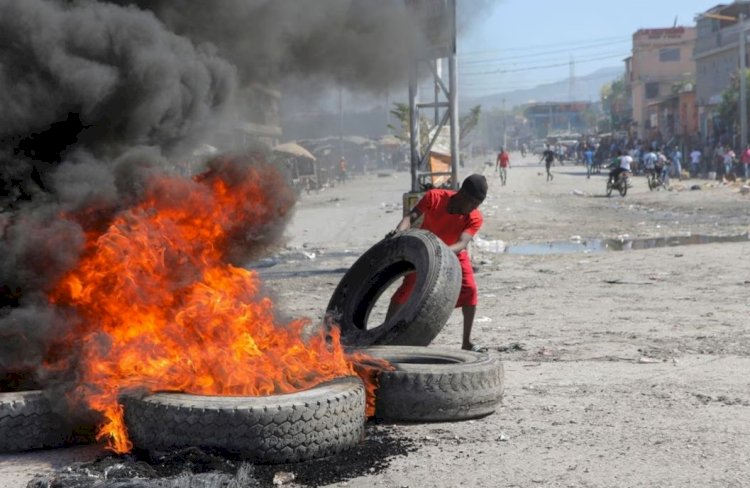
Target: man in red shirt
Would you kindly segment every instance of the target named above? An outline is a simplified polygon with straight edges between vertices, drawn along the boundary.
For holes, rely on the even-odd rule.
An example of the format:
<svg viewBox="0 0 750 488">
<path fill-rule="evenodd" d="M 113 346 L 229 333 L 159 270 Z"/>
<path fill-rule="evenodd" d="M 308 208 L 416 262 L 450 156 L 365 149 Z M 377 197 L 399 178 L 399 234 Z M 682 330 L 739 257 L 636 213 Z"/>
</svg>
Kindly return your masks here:
<svg viewBox="0 0 750 488">
<path fill-rule="evenodd" d="M 485 176 L 474 174 L 464 180 L 459 191 L 434 189 L 427 191 L 411 212 L 398 225 L 395 231 L 407 231 L 420 216 L 424 216 L 421 228 L 430 231 L 438 237 L 457 255 L 462 271 L 462 284 L 456 307 L 461 307 L 464 319 L 462 349 L 478 351 L 483 349 L 473 344 L 470 339 L 476 308 L 478 294 L 470 259 L 466 249 L 483 222 L 482 214 L 477 209 L 486 197 L 488 185 Z M 406 276 L 401 286 L 392 297 L 387 316 L 391 317 L 408 299 L 414 286 L 416 277 L 413 273 Z"/>
<path fill-rule="evenodd" d="M 743 167 L 745 181 L 750 177 L 750 146 L 748 146 L 742 154 L 741 160 Z"/>
<path fill-rule="evenodd" d="M 505 151 L 504 148 L 501 148 L 496 160 L 497 168 L 501 181 L 502 186 L 505 186 L 507 179 L 507 170 L 510 165 L 510 160 L 508 152 Z"/>
</svg>

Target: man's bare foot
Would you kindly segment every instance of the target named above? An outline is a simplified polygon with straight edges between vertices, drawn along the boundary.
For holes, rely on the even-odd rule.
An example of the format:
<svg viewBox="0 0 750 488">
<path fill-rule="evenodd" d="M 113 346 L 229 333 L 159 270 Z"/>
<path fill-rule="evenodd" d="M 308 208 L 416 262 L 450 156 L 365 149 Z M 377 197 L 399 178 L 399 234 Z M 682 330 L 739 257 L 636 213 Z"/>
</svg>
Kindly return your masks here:
<svg viewBox="0 0 750 488">
<path fill-rule="evenodd" d="M 462 350 L 466 350 L 474 352 L 487 352 L 488 350 L 487 348 L 476 344 L 470 343 L 462 345 Z"/>
</svg>

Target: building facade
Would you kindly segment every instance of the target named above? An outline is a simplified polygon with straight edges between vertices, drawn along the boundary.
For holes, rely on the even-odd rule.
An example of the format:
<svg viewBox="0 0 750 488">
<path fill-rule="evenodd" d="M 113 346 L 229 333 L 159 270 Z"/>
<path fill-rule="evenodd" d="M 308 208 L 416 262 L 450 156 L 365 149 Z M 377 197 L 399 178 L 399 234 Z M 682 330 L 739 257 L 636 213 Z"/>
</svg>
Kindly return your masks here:
<svg viewBox="0 0 750 488">
<path fill-rule="evenodd" d="M 723 92 L 731 86 L 733 79 L 737 76 L 740 64 L 739 53 L 740 25 L 739 20 L 742 15 L 750 19 L 750 1 L 737 1 L 730 4 L 720 4 L 710 9 L 698 17 L 696 24 L 697 32 L 694 54 L 696 66 L 696 99 L 700 134 L 716 143 L 722 134 L 726 135 L 730 128 L 722 126 L 718 119 L 716 110 L 722 99 Z"/>
<path fill-rule="evenodd" d="M 626 59 L 626 89 L 632 99 L 633 119 L 633 129 L 639 139 L 652 139 L 663 137 L 659 125 L 659 117 L 654 115 L 649 107 L 673 97 L 679 92 L 681 84 L 692 81 L 695 76 L 695 62 L 693 58 L 693 52 L 697 35 L 696 27 L 674 27 L 672 28 L 642 29 L 633 34 L 632 56 Z"/>
</svg>

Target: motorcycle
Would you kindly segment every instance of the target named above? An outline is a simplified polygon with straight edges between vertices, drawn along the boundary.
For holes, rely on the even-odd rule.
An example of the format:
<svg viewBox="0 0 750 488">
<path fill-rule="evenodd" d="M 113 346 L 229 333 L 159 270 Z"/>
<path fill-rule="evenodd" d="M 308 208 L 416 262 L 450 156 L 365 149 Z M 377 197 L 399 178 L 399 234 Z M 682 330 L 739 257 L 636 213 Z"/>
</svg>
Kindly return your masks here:
<svg viewBox="0 0 750 488">
<path fill-rule="evenodd" d="M 615 188 L 621 196 L 625 196 L 630 185 L 630 172 L 626 171 L 622 171 L 618 176 L 616 181 L 612 182 L 608 179 L 607 184 L 607 196 L 610 197 Z"/>
<path fill-rule="evenodd" d="M 647 180 L 650 191 L 660 188 L 668 189 L 666 182 L 661 178 L 662 171 L 660 167 L 657 168 L 648 172 Z"/>
</svg>

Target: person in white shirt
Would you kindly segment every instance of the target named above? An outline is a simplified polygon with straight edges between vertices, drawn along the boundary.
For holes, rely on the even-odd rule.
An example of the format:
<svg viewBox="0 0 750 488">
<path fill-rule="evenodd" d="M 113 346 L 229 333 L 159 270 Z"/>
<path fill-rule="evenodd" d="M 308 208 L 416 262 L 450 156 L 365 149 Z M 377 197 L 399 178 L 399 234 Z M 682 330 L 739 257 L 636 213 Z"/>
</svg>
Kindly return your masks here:
<svg viewBox="0 0 750 488">
<path fill-rule="evenodd" d="M 702 155 L 701 151 L 696 148 L 690 153 L 691 165 L 691 176 L 696 178 L 699 174 Z"/>
<path fill-rule="evenodd" d="M 631 172 L 631 165 L 634 159 L 629 155 L 623 155 L 620 151 L 619 162 L 619 166 L 610 171 L 609 178 L 609 183 L 614 183 L 619 177 L 622 172 Z"/>
<path fill-rule="evenodd" d="M 657 150 L 656 154 L 657 158 L 656 166 L 656 170 L 661 176 L 662 181 L 665 186 L 669 184 L 669 176 L 671 163 L 664 153 L 658 150 Z"/>
</svg>

